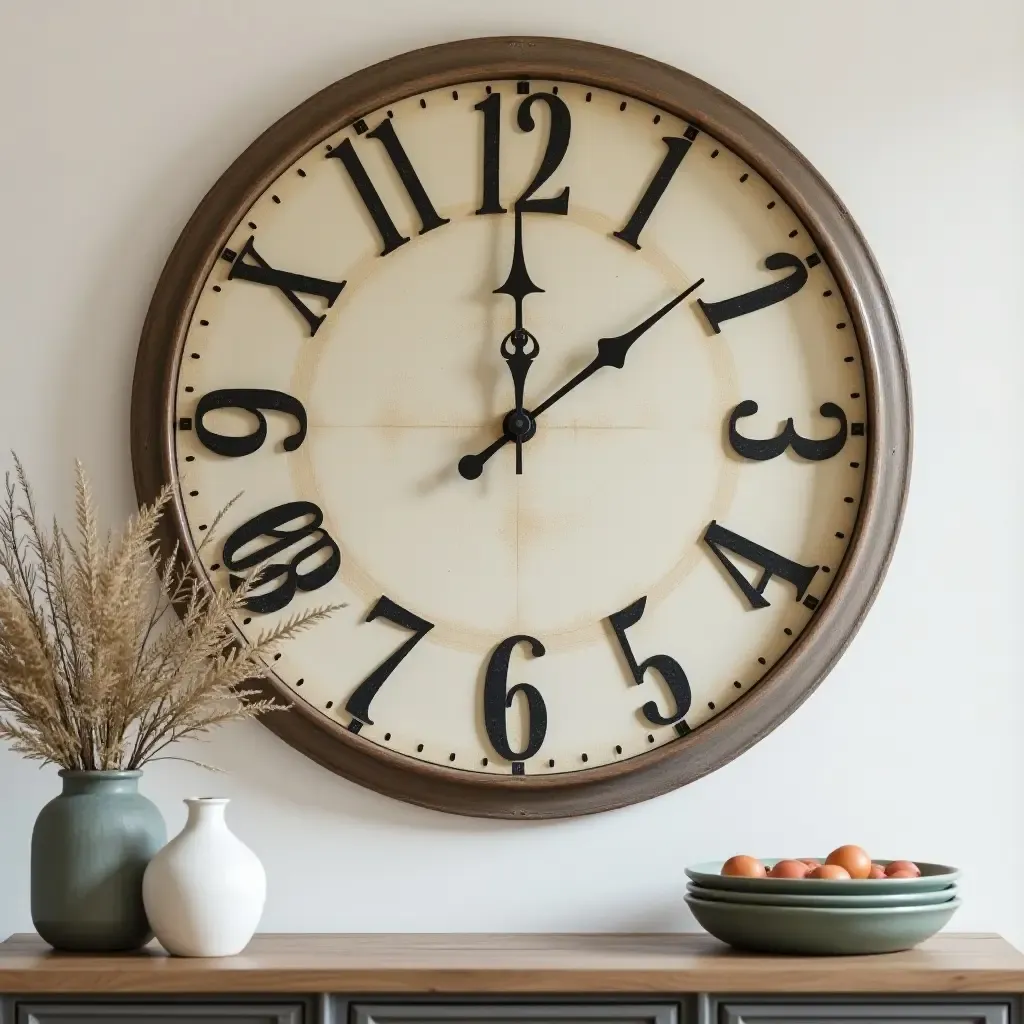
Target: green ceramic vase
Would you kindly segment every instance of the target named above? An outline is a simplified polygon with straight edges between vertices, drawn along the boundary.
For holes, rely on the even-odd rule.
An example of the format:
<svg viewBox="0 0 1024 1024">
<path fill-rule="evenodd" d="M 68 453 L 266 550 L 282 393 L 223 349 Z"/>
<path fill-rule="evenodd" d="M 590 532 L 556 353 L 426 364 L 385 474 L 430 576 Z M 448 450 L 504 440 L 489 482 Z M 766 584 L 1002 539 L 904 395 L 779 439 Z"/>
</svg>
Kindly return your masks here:
<svg viewBox="0 0 1024 1024">
<path fill-rule="evenodd" d="M 62 771 L 63 792 L 42 808 L 33 830 L 31 848 L 31 911 L 34 924 L 40 936 L 57 950 L 105 952 L 137 949 L 153 938 L 142 902 L 142 878 L 149 860 L 166 842 L 166 826 L 157 806 L 137 791 L 141 771 Z"/>
</svg>

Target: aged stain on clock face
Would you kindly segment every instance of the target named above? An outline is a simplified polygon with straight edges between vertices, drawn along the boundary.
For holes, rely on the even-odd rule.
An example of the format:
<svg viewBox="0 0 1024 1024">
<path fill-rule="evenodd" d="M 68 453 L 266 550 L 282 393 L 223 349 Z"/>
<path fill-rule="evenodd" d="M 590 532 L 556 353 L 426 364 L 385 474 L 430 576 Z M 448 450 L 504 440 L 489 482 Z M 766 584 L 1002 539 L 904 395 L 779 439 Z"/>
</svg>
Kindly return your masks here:
<svg viewBox="0 0 1024 1024">
<path fill-rule="evenodd" d="M 577 772 L 637 758 L 696 730 L 756 687 L 813 619 L 843 559 L 859 515 L 870 430 L 861 351 L 839 288 L 806 226 L 769 183 L 726 146 L 684 119 L 625 95 L 567 81 L 476 80 L 418 94 L 374 111 L 301 154 L 245 212 L 203 285 L 183 346 L 175 388 L 174 456 L 187 525 L 212 581 L 225 586 L 254 571 L 262 581 L 237 627 L 247 637 L 310 605 L 345 602 L 331 623 L 299 637 L 269 668 L 296 699 L 367 742 L 427 763 L 473 773 L 538 776 Z M 210 537 L 216 512 L 239 497 Z"/>
</svg>

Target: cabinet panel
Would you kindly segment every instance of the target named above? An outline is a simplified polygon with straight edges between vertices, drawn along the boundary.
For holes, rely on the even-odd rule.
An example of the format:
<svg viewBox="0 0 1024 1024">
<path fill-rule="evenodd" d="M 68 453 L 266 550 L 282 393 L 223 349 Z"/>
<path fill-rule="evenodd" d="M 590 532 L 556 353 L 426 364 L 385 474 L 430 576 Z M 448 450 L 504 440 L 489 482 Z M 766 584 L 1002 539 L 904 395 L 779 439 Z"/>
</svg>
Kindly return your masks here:
<svg viewBox="0 0 1024 1024">
<path fill-rule="evenodd" d="M 304 1024 L 303 1005 L 296 1003 L 287 1004 L 177 1002 L 171 998 L 157 1002 L 19 1002 L 16 1007 L 15 1024 Z"/>
<path fill-rule="evenodd" d="M 906 1001 L 809 999 L 805 1001 L 722 1001 L 718 1003 L 715 1024 L 1011 1024 L 1010 1006 L 1008 1002 L 962 1003 L 951 1001 Z"/>
<path fill-rule="evenodd" d="M 678 1024 L 678 1007 L 674 1004 L 558 1003 L 525 1005 L 475 1002 L 464 1004 L 423 1004 L 413 1005 L 357 1004 L 353 1006 L 351 1024 Z"/>
</svg>

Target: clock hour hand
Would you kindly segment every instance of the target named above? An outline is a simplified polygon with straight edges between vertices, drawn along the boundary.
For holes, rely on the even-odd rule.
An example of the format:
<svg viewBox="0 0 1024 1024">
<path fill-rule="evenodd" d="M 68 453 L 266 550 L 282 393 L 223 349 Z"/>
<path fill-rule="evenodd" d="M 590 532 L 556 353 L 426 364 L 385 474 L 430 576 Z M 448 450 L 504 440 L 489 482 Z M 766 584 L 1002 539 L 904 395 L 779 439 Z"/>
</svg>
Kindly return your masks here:
<svg viewBox="0 0 1024 1024">
<path fill-rule="evenodd" d="M 700 286 L 705 280 L 701 278 L 684 291 L 666 303 L 636 327 L 622 335 L 612 338 L 603 338 L 598 341 L 598 354 L 588 365 L 530 412 L 525 414 L 528 421 L 524 432 L 532 436 L 536 418 L 603 367 L 623 368 L 630 348 L 645 333 Z M 473 479 L 480 476 L 484 463 L 509 441 L 516 440 L 520 444 L 529 437 L 519 438 L 509 430 L 510 420 L 521 410 L 517 409 L 506 420 L 504 434 L 480 453 L 463 457 L 458 464 L 460 475 L 467 479 Z"/>
<path fill-rule="evenodd" d="M 523 302 L 527 295 L 545 291 L 534 284 L 526 268 L 522 240 L 522 210 L 517 206 L 515 213 L 515 231 L 513 259 L 507 279 L 494 293 L 511 295 L 515 303 L 515 327 L 502 341 L 500 351 L 508 366 L 513 380 L 515 403 L 514 411 L 506 418 L 505 428 L 516 444 L 516 474 L 522 475 L 522 443 L 535 432 L 531 421 L 524 411 L 524 396 L 525 380 L 532 361 L 539 352 L 539 345 L 535 337 L 523 327 Z"/>
</svg>

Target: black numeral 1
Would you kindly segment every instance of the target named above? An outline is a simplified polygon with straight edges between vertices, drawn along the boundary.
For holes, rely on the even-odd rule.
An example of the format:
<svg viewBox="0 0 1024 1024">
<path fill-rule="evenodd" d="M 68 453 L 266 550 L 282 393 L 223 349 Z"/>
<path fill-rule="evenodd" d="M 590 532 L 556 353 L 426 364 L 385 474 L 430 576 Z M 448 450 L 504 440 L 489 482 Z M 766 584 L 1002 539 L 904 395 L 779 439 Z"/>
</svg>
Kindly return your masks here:
<svg viewBox="0 0 1024 1024">
<path fill-rule="evenodd" d="M 651 700 L 643 705 L 641 711 L 649 723 L 656 725 L 674 725 L 681 722 L 690 709 L 692 696 L 687 677 L 680 664 L 668 655 L 656 654 L 638 663 L 626 635 L 626 629 L 640 621 L 643 615 L 647 599 L 645 595 L 626 608 L 610 616 L 608 620 L 614 631 L 635 683 L 639 685 L 643 682 L 646 671 L 652 669 L 662 677 L 673 698 L 674 710 L 667 716 L 661 714 L 655 701 Z M 689 731 L 681 728 L 680 732 Z"/>
<path fill-rule="evenodd" d="M 380 255 L 385 256 L 410 240 L 401 234 L 393 221 L 356 152 L 351 140 L 346 138 L 339 146 L 327 154 L 327 158 L 337 158 L 342 162 L 373 221 L 381 238 L 383 247 Z M 386 117 L 366 136 L 381 142 L 414 206 L 421 223 L 420 235 L 450 222 L 447 218 L 440 217 L 431 202 L 396 133 L 391 119 Z"/>
<path fill-rule="evenodd" d="M 362 681 L 350 697 L 345 706 L 346 711 L 355 719 L 369 725 L 374 724 L 369 714 L 370 703 L 383 684 L 418 643 L 434 628 L 433 624 L 398 605 L 386 596 L 382 596 L 367 615 L 366 622 L 381 618 L 391 622 L 400 627 L 412 631 L 413 635 Z M 358 727 L 352 730 L 358 732 Z"/>
<path fill-rule="evenodd" d="M 327 314 L 318 316 L 299 298 L 297 293 L 321 296 L 329 309 L 345 287 L 346 281 L 334 282 L 273 268 L 256 250 L 253 244 L 255 236 L 250 236 L 238 254 L 230 249 L 223 249 L 222 258 L 233 264 L 228 276 L 228 280 L 239 279 L 276 287 L 307 322 L 311 336 L 315 335 Z M 246 256 L 252 259 L 251 263 L 246 263 Z"/>
<path fill-rule="evenodd" d="M 721 323 L 759 310 L 775 304 L 799 292 L 808 279 L 808 271 L 799 257 L 779 251 L 765 258 L 765 267 L 769 270 L 780 270 L 789 268 L 792 272 L 783 278 L 760 288 L 719 302 L 705 303 L 702 299 L 697 300 L 714 332 L 721 333 Z"/>
<path fill-rule="evenodd" d="M 507 212 L 500 202 L 500 124 L 501 94 L 494 91 L 473 108 L 484 113 L 483 154 L 483 178 L 481 207 L 476 210 L 476 214 L 502 214 Z"/>
<path fill-rule="evenodd" d="M 754 610 L 771 606 L 763 594 L 769 581 L 776 576 L 789 582 L 796 589 L 796 601 L 802 600 L 820 566 L 804 566 L 743 537 L 723 527 L 713 520 L 706 529 L 703 539 L 728 572 Z M 726 550 L 761 567 L 763 572 L 756 586 L 751 585 L 727 555 Z M 807 597 L 804 604 L 813 609 L 819 603 L 812 597 Z"/>
<path fill-rule="evenodd" d="M 668 148 L 667 153 L 625 226 L 612 234 L 640 250 L 639 236 L 669 184 L 691 145 L 692 140 L 688 138 L 664 137 L 663 141 Z"/>
</svg>

